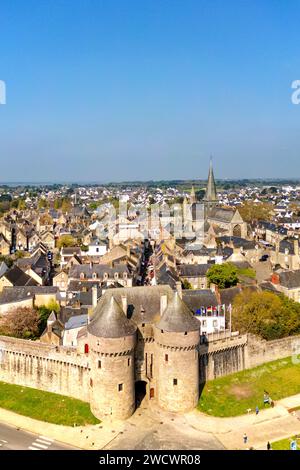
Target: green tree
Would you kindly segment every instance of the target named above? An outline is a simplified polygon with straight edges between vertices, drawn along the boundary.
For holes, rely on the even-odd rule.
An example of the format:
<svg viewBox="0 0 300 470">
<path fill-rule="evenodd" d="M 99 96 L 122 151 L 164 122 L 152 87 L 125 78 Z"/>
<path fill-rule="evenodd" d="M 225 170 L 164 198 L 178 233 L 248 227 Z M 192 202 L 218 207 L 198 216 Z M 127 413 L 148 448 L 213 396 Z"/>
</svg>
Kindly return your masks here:
<svg viewBox="0 0 300 470">
<path fill-rule="evenodd" d="M 207 278 L 210 284 L 215 284 L 221 289 L 228 288 L 234 286 L 238 283 L 238 279 L 237 268 L 233 264 L 229 263 L 222 264 L 212 265 L 207 272 Z"/>
<path fill-rule="evenodd" d="M 61 208 L 62 206 L 62 199 L 58 198 L 59 199 L 55 199 L 53 205 L 54 209 L 57 210 Z"/>
<path fill-rule="evenodd" d="M 190 282 L 186 279 L 184 279 L 182 283 L 183 290 L 184 289 L 191 289 L 193 288 Z"/>
<path fill-rule="evenodd" d="M 42 198 L 40 198 L 38 203 L 38 207 L 39 209 L 43 209 L 48 207 L 48 201 L 46 199 Z"/>
<path fill-rule="evenodd" d="M 75 246 L 75 239 L 70 235 L 65 234 L 67 235 L 62 235 L 57 241 L 57 246 L 60 250 L 63 247 L 68 247 Z"/>
<path fill-rule="evenodd" d="M 63 213 L 67 213 L 71 211 L 72 207 L 72 206 L 71 202 L 69 198 L 63 198 L 61 208 Z"/>
<path fill-rule="evenodd" d="M 24 210 L 26 210 L 26 204 L 24 199 L 19 199 L 18 202 L 17 208 L 19 211 Z"/>
<path fill-rule="evenodd" d="M 295 334 L 300 333 L 300 304 L 291 300 L 284 296 L 271 292 L 254 292 L 249 290 L 245 290 L 234 298 L 232 317 L 232 327 L 242 333 L 251 333 L 262 337 L 267 340 L 276 339 Z"/>
<path fill-rule="evenodd" d="M 256 203 L 252 201 L 248 201 L 238 208 L 239 213 L 245 222 L 252 223 L 256 221 L 264 220 L 267 221 L 271 220 L 273 213 L 273 206 L 268 203 Z"/>
<path fill-rule="evenodd" d="M 54 301 L 52 301 L 45 305 L 38 308 L 39 318 L 38 326 L 39 332 L 39 336 L 41 335 L 46 328 L 48 318 L 52 312 L 53 310 L 55 313 L 59 313 L 60 309 L 60 307 L 58 303 Z"/>
</svg>

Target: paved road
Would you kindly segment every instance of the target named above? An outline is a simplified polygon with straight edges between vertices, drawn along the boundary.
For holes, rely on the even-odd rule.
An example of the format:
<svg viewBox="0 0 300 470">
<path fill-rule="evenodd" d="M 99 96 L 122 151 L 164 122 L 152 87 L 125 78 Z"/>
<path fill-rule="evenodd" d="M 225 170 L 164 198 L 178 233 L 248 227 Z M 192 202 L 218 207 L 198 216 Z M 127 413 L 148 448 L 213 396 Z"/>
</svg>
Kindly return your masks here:
<svg viewBox="0 0 300 470">
<path fill-rule="evenodd" d="M 167 412 L 152 406 L 151 410 L 146 406 L 141 406 L 134 415 L 127 420 L 122 431 L 115 435 L 115 437 L 102 448 L 105 450 L 202 450 L 220 450 L 225 448 L 221 442 L 211 433 L 201 432 L 187 422 L 183 415 Z"/>
<path fill-rule="evenodd" d="M 0 424 L 0 451 L 3 450 L 77 450 L 71 447 L 55 441 L 47 436 L 41 436 L 28 432 L 23 431 L 11 426 L 1 423 Z"/>
</svg>

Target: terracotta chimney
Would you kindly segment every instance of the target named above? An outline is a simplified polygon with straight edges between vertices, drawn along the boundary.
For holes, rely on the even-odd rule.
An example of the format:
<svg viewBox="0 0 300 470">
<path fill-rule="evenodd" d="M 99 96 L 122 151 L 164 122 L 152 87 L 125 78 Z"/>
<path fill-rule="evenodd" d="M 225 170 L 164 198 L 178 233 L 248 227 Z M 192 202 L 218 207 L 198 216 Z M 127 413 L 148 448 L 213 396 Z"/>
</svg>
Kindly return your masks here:
<svg viewBox="0 0 300 470">
<path fill-rule="evenodd" d="M 275 273 L 273 273 L 271 278 L 271 282 L 276 285 L 279 285 L 280 283 L 280 279 L 279 274 Z"/>
</svg>

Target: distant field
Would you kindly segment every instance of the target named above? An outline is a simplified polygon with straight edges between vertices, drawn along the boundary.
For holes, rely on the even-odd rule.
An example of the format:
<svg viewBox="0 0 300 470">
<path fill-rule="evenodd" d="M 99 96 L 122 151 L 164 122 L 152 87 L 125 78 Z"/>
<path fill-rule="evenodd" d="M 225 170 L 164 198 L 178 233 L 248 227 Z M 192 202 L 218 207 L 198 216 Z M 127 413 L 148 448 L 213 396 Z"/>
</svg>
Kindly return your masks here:
<svg viewBox="0 0 300 470">
<path fill-rule="evenodd" d="M 249 408 L 254 412 L 257 405 L 260 410 L 270 406 L 263 403 L 264 390 L 266 390 L 274 401 L 293 395 L 300 393 L 300 364 L 292 364 L 291 357 L 271 362 L 261 366 L 207 382 L 204 386 L 197 408 L 201 411 L 214 416 L 225 417 L 235 416 L 245 414 Z"/>
<path fill-rule="evenodd" d="M 65 426 L 96 424 L 100 421 L 94 417 L 90 410 L 89 404 L 85 402 L 65 396 L 26 387 L 0 382 L 0 407 L 17 413 L 29 417 L 54 424 L 67 425 Z"/>
</svg>

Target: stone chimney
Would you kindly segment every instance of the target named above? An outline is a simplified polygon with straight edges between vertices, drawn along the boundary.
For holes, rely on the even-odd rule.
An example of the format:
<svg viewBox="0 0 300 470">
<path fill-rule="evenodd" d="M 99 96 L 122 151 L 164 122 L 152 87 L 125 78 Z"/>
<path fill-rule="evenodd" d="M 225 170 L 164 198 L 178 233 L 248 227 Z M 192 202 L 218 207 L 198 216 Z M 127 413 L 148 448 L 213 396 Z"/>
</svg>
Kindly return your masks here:
<svg viewBox="0 0 300 470">
<path fill-rule="evenodd" d="M 92 288 L 92 307 L 95 308 L 96 308 L 97 304 L 97 287 L 95 284 Z"/>
<path fill-rule="evenodd" d="M 182 285 L 181 281 L 177 281 L 176 284 L 176 290 L 180 298 L 182 299 Z"/>
<path fill-rule="evenodd" d="M 127 317 L 127 311 L 128 305 L 127 296 L 123 294 L 121 298 L 122 303 L 122 307 L 125 314 Z"/>
<path fill-rule="evenodd" d="M 160 299 L 160 315 L 162 316 L 164 312 L 167 307 L 167 295 L 165 294 L 161 294 Z"/>
</svg>

